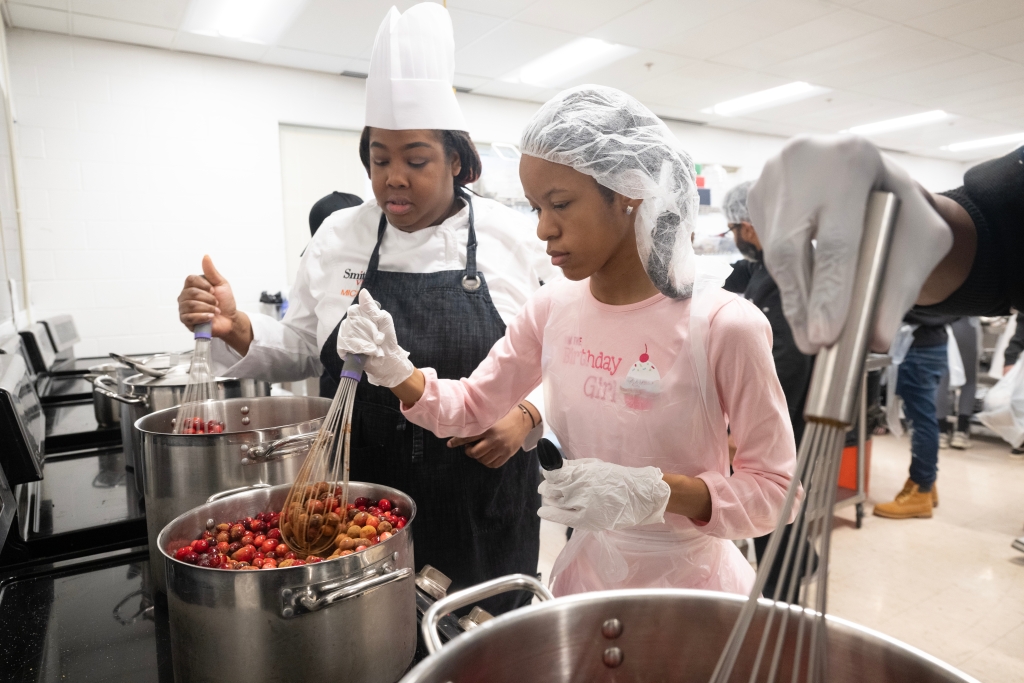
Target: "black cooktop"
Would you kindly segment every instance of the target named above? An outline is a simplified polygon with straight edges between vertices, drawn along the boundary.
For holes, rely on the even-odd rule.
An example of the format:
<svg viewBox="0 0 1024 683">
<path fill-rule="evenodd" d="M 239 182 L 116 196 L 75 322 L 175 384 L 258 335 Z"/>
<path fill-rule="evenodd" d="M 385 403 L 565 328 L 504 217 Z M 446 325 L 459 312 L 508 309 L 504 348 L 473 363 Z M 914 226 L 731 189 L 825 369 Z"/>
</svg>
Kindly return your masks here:
<svg viewBox="0 0 1024 683">
<path fill-rule="evenodd" d="M 121 443 L 121 431 L 119 426 L 108 428 L 100 428 L 96 420 L 92 402 L 52 405 L 44 405 L 44 412 L 46 425 L 45 440 L 45 447 L 48 458 L 50 454 L 93 447 L 113 446 Z"/>
<path fill-rule="evenodd" d="M 43 683 L 151 683 L 171 683 L 173 679 L 165 598 L 148 597 L 148 551 L 143 547 L 95 556 L 86 559 L 40 565 L 0 581 L 0 667 L 0 681 Z"/>
<path fill-rule="evenodd" d="M 67 375 L 63 376 L 49 376 L 41 377 L 37 382 L 37 390 L 43 403 L 58 403 L 72 401 L 89 401 L 91 406 L 92 394 L 93 390 L 92 383 L 80 375 Z"/>
</svg>

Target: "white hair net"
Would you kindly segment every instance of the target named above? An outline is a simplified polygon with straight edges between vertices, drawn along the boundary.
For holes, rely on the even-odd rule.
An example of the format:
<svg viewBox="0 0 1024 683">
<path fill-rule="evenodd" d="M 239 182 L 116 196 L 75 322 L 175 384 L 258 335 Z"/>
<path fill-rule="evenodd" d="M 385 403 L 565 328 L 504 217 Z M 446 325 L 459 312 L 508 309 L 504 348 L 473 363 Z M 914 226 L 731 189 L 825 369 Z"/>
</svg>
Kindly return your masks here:
<svg viewBox="0 0 1024 683">
<path fill-rule="evenodd" d="M 747 198 L 749 190 L 754 181 L 745 181 L 735 186 L 728 191 L 724 197 L 723 202 L 723 211 L 726 217 L 728 223 L 733 224 L 744 222 L 752 223 L 747 206 Z"/>
<path fill-rule="evenodd" d="M 645 106 L 629 95 L 613 88 L 593 85 L 582 85 L 562 92 L 544 104 L 527 125 L 520 144 L 522 153 L 571 167 L 594 178 L 598 183 L 626 197 L 642 200 L 635 223 L 639 252 L 647 274 L 662 293 L 673 298 L 684 298 L 692 295 L 695 267 L 690 238 L 698 208 L 694 163 L 665 124 Z"/>
</svg>

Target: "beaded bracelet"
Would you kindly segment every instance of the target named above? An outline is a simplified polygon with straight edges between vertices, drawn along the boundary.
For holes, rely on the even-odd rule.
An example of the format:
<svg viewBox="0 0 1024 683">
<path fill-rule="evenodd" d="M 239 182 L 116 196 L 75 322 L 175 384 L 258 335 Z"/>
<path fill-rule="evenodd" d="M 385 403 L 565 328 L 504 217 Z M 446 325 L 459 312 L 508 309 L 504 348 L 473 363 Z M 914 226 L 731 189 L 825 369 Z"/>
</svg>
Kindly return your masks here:
<svg viewBox="0 0 1024 683">
<path fill-rule="evenodd" d="M 536 428 L 537 423 L 531 412 L 521 403 L 517 406 L 523 413 L 526 416 L 530 419 L 531 425 L 531 430 Z"/>
</svg>

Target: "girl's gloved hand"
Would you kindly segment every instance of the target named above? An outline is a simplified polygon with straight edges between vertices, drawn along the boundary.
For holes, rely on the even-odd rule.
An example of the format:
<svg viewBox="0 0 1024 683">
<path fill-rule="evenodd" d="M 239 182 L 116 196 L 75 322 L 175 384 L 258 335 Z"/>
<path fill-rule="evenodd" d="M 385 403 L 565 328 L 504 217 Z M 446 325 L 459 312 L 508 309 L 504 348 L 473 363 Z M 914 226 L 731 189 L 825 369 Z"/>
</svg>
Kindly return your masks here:
<svg viewBox="0 0 1024 683">
<path fill-rule="evenodd" d="M 592 458 L 567 460 L 560 469 L 542 472 L 545 479 L 537 489 L 542 496 L 542 506 L 537 514 L 542 518 L 578 529 L 595 531 L 621 529 L 647 524 L 661 523 L 671 494 L 670 486 L 662 479 L 662 471 L 655 467 L 632 468 L 619 465 Z"/>
<path fill-rule="evenodd" d="M 409 354 L 397 342 L 393 320 L 390 314 L 380 308 L 367 290 L 363 289 L 359 294 L 359 303 L 351 305 L 338 333 L 337 350 L 340 357 L 350 354 L 358 354 L 366 357 L 365 371 L 368 379 L 374 385 L 392 388 L 409 378 L 415 368 L 408 359 Z"/>
<path fill-rule="evenodd" d="M 849 309 L 869 194 L 876 189 L 891 192 L 901 199 L 880 295 L 872 348 L 888 348 L 906 311 L 910 309 L 930 274 L 950 249 L 954 239 L 951 228 L 932 206 L 922 188 L 902 169 L 867 140 L 851 135 L 834 136 L 798 136 L 787 143 L 780 153 L 767 162 L 761 175 L 749 191 L 748 207 L 764 251 L 765 265 L 779 286 L 784 311 L 799 349 L 809 355 L 835 342 L 842 330 Z"/>
</svg>

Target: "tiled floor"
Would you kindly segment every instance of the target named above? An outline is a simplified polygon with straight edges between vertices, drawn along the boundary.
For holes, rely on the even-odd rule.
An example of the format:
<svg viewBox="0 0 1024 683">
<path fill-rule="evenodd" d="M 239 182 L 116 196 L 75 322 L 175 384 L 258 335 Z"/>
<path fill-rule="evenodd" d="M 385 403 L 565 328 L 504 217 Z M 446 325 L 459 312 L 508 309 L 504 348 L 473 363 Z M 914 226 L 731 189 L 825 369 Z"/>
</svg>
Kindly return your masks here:
<svg viewBox="0 0 1024 683">
<path fill-rule="evenodd" d="M 1024 533 L 1024 460 L 1010 460 L 1006 444 L 977 440 L 970 451 L 941 450 L 939 484 L 940 504 L 931 520 L 888 520 L 869 515 L 873 503 L 890 500 L 905 481 L 910 450 L 906 439 L 875 437 L 867 512 L 862 529 L 855 529 L 853 508 L 842 511 L 836 520 L 831 561 L 829 611 L 897 638 L 941 658 L 986 683 L 1019 683 L 1024 680 L 1024 554 L 1010 548 L 1011 541 Z M 552 563 L 565 542 L 564 527 L 542 521 L 540 570 L 546 580 Z"/>
</svg>

